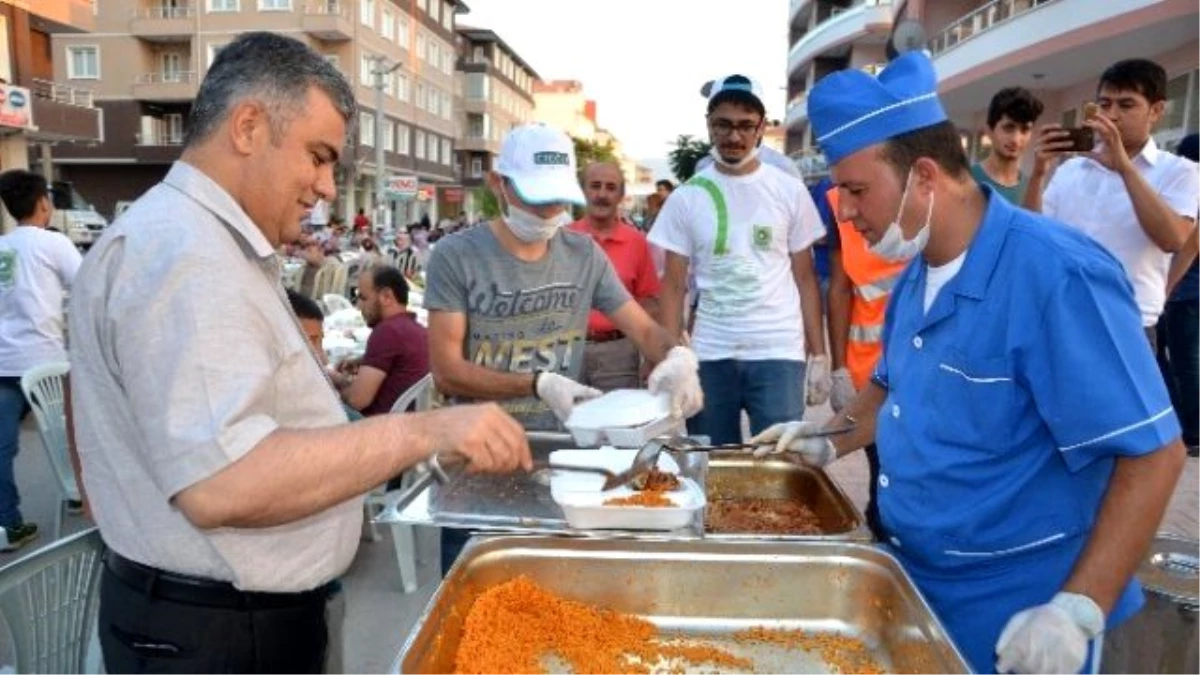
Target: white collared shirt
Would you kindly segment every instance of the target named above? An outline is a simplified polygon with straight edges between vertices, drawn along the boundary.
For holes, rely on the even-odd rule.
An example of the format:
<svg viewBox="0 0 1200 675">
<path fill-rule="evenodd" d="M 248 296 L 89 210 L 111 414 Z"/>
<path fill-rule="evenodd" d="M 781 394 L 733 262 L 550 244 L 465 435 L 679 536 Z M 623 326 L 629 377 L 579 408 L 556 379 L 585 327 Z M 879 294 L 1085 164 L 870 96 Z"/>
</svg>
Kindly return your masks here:
<svg viewBox="0 0 1200 675">
<path fill-rule="evenodd" d="M 280 263 L 270 243 L 229 194 L 201 171 L 177 161 L 162 183 L 149 190 L 99 239 L 83 262 L 69 305 L 70 351 L 76 434 L 85 487 L 106 545 L 127 558 L 168 571 L 230 582 L 244 590 L 284 592 L 312 589 L 340 575 L 350 565 L 361 535 L 362 499 L 356 498 L 298 521 L 274 527 L 198 530 L 170 501 L 177 493 L 233 464 L 277 428 L 320 428 L 346 423 L 345 413 L 294 318 L 280 282 Z"/>
<path fill-rule="evenodd" d="M 1155 326 L 1165 303 L 1165 289 L 1170 257 L 1149 238 L 1137 219 L 1131 199 L 1120 175 L 1089 158 L 1078 157 L 1067 161 L 1053 175 L 1043 198 L 1044 214 L 1079 230 L 1095 239 L 1121 262 L 1134 289 L 1144 326 Z M 1133 158 L 1134 167 L 1173 211 L 1194 220 L 1200 205 L 1200 174 L 1195 163 L 1185 158 L 1159 150 L 1151 138 L 1139 154 Z"/>
</svg>

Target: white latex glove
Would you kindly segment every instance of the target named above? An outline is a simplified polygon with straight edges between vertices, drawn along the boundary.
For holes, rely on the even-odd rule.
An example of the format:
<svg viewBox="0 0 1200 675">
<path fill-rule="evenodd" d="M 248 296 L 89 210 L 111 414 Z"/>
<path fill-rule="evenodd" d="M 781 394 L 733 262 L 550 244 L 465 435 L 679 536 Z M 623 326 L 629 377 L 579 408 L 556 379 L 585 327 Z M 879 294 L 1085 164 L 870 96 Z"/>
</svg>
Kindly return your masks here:
<svg viewBox="0 0 1200 675">
<path fill-rule="evenodd" d="M 857 394 L 855 387 L 848 369 L 844 368 L 840 368 L 832 373 L 831 379 L 832 385 L 830 395 L 830 403 L 832 410 L 836 413 L 840 412 L 853 401 Z"/>
<path fill-rule="evenodd" d="M 676 346 L 669 351 L 666 356 L 651 372 L 648 378 L 648 388 L 651 393 L 666 392 L 670 394 L 672 416 L 678 419 L 686 419 L 698 413 L 703 407 L 703 395 L 698 375 L 698 361 L 694 352 L 686 346 Z"/>
<path fill-rule="evenodd" d="M 836 457 L 836 451 L 828 437 L 814 438 L 804 438 L 804 434 L 816 432 L 822 428 L 822 423 L 810 421 L 799 421 L 776 424 L 749 440 L 750 444 L 760 445 L 754 451 L 754 456 L 759 457 L 786 452 L 796 453 L 808 464 L 822 468 Z"/>
<path fill-rule="evenodd" d="M 1021 611 L 1009 619 L 996 644 L 997 668 L 998 673 L 1077 673 L 1083 668 L 1088 652 L 1088 643 L 1103 631 L 1105 619 L 1102 610 L 1091 598 L 1080 594 L 1060 592 L 1049 603 Z"/>
<path fill-rule="evenodd" d="M 805 384 L 807 405 L 821 405 L 829 399 L 832 385 L 830 371 L 830 365 L 828 357 L 824 355 L 810 355 L 806 365 L 806 371 Z"/>
<path fill-rule="evenodd" d="M 544 371 L 537 379 L 537 397 L 548 405 L 559 420 L 564 422 L 568 419 L 575 404 L 581 401 L 597 397 L 603 394 L 600 390 L 585 386 L 559 374 Z"/>
</svg>

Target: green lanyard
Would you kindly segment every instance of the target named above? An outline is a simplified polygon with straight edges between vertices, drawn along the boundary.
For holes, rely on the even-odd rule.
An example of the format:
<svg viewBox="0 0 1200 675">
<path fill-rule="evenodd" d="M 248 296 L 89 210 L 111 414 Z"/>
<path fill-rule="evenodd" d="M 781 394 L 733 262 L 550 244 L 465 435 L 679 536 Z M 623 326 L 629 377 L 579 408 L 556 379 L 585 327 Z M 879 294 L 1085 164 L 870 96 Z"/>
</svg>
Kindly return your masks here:
<svg viewBox="0 0 1200 675">
<path fill-rule="evenodd" d="M 722 193 L 717 185 L 712 181 L 704 177 L 694 176 L 685 184 L 698 186 L 706 191 L 712 199 L 716 211 L 717 225 L 717 231 L 714 249 L 714 255 L 723 256 L 729 252 L 727 245 L 728 229 L 728 209 Z"/>
</svg>

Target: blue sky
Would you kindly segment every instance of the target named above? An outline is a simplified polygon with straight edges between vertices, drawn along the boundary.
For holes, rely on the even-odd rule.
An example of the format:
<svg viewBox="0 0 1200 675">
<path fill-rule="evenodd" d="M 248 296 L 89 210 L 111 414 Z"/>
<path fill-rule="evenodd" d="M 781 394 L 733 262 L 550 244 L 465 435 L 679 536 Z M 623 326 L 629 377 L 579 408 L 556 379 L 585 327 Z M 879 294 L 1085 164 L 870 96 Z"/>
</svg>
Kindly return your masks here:
<svg viewBox="0 0 1200 675">
<path fill-rule="evenodd" d="M 598 103 L 598 122 L 621 140 L 630 156 L 640 160 L 663 159 L 679 133 L 704 137 L 704 102 L 698 93 L 702 82 L 725 74 L 742 73 L 758 79 L 763 86 L 769 117 L 783 119 L 786 91 L 787 27 L 788 0 L 743 0 L 732 2 L 717 0 L 466 0 L 471 12 L 458 17 L 459 24 L 492 29 L 545 79 L 575 79 L 583 82 L 586 95 Z M 658 173 L 662 173 L 660 162 L 648 162 Z"/>
</svg>

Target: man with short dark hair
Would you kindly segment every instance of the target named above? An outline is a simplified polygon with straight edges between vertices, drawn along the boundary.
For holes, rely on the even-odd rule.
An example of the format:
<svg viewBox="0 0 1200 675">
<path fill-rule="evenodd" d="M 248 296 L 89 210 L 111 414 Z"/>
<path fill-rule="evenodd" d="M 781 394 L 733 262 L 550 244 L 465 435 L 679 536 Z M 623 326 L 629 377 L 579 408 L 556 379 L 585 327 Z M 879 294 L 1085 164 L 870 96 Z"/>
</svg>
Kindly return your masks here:
<svg viewBox="0 0 1200 675">
<path fill-rule="evenodd" d="M 327 647 L 325 610 L 332 585 L 353 560 L 361 534 L 364 493 L 438 451 L 463 455 L 476 471 L 531 469 L 528 444 L 519 425 L 494 405 L 378 417 L 350 424 L 309 343 L 299 332 L 281 283 L 277 247 L 300 238 L 303 217 L 318 199 L 335 200 L 334 168 L 357 113 L 353 88 L 324 57 L 294 38 L 250 31 L 224 46 L 208 70 L 191 110 L 183 155 L 160 184 L 147 191 L 94 245 L 80 270 L 70 306 L 72 391 L 83 481 L 107 550 L 100 583 L 99 632 L 107 672 L 321 672 Z"/>
<path fill-rule="evenodd" d="M 1166 107 L 1167 76 L 1160 64 L 1144 59 L 1130 59 L 1114 64 L 1102 73 L 1096 91 L 1098 114 L 1081 122 L 1095 133 L 1096 149 L 1075 158 L 1066 154 L 1072 145 L 1059 125 L 1049 125 L 1042 131 L 1031 187 L 1041 183 L 1039 175 L 1060 159 L 1066 158 L 1055 173 L 1040 200 L 1027 200 L 1030 206 L 1094 238 L 1121 262 L 1133 286 L 1148 341 L 1156 346 L 1156 325 L 1164 307 L 1170 255 L 1180 249 L 1194 228 L 1200 197 L 1200 176 L 1195 162 L 1160 150 L 1151 135 Z"/>
<path fill-rule="evenodd" d="M 1027 89 L 1020 87 L 1004 88 L 995 94 L 989 104 L 986 123 L 986 135 L 990 143 L 990 153 L 984 161 L 971 166 L 971 173 L 982 184 L 988 184 L 998 193 L 1015 205 L 1022 205 L 1028 180 L 1019 169 L 1020 160 L 1031 138 L 1033 127 L 1043 110 L 1043 103 Z"/>
<path fill-rule="evenodd" d="M 683 336 L 683 307 L 689 274 L 694 272 L 699 298 L 692 343 L 700 362 L 700 379 L 707 405 L 687 423 L 690 432 L 709 436 L 714 443 L 741 442 L 741 411 L 748 413 L 752 434 L 775 423 L 802 416 L 806 399 L 815 406 L 828 398 L 831 384 L 828 359 L 825 354 L 820 292 L 810 246 L 826 232 L 807 189 L 800 180 L 760 159 L 760 142 L 767 122 L 759 85 L 744 75 L 731 75 L 714 82 L 707 105 L 707 121 L 712 144 L 711 163 L 667 199 L 649 235 L 649 242 L 667 252 L 660 296 L 661 319 L 672 336 Z"/>
<path fill-rule="evenodd" d="M 1134 574 L 1144 557 L 1185 460 L 1180 433 L 1120 264 L 1095 241 L 1055 221 L 1016 207 L 971 177 L 957 129 L 941 107 L 933 63 L 920 51 L 894 59 L 877 78 L 856 69 L 841 70 L 820 80 L 807 97 L 813 133 L 825 154 L 839 190 L 839 219 L 852 222 L 878 256 L 910 262 L 896 282 L 887 307 L 882 354 L 869 384 L 828 426 L 855 424 L 855 430 L 832 439 L 811 437 L 821 424 L 798 421 L 774 427 L 755 439 L 820 466 L 876 440 L 880 462 L 878 501 L 884 540 L 938 615 L 974 672 L 1071 673 L 1097 669 L 1102 634 L 1136 612 L 1143 600 Z"/>
<path fill-rule="evenodd" d="M 655 187 L 656 193 L 663 201 L 671 194 L 675 188 L 674 184 L 669 179 L 661 179 L 655 182 Z"/>
<path fill-rule="evenodd" d="M 44 177 L 25 170 L 15 169 L 0 174 L 0 200 L 18 224 L 14 231 L 0 236 L 0 551 L 13 551 L 31 542 L 37 537 L 37 525 L 24 520 L 19 508 L 19 497 L 14 475 L 14 460 L 18 451 L 20 424 L 29 408 L 20 386 L 20 378 L 30 368 L 48 362 L 65 361 L 63 301 L 72 284 L 81 261 L 80 253 L 64 235 L 46 230 L 54 209 Z"/>
<path fill-rule="evenodd" d="M 634 227 L 621 221 L 619 211 L 625 192 L 624 179 L 619 167 L 612 162 L 595 162 L 584 168 L 582 183 L 587 206 L 583 217 L 571 225 L 569 229 L 591 236 L 604 251 L 623 286 L 652 316 L 656 315 L 659 281 L 645 236 Z M 602 391 L 639 388 L 641 359 L 637 347 L 601 312 L 592 308 L 588 318 L 587 339 L 581 383 Z"/>
<path fill-rule="evenodd" d="M 367 416 L 387 413 L 400 396 L 429 373 L 427 329 L 416 321 L 416 315 L 408 310 L 408 283 L 397 268 L 389 266 L 375 266 L 362 271 L 358 284 L 358 304 L 366 323 L 372 330 L 362 359 L 347 361 L 339 365 L 340 377 L 335 381 L 345 402 Z"/>
</svg>

